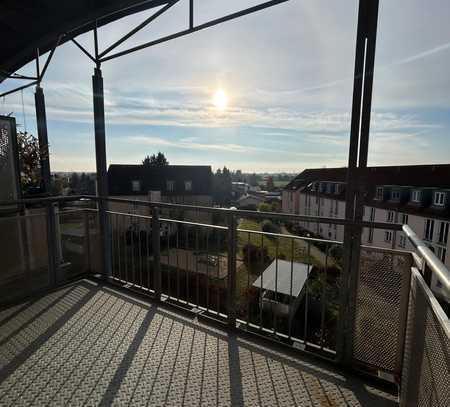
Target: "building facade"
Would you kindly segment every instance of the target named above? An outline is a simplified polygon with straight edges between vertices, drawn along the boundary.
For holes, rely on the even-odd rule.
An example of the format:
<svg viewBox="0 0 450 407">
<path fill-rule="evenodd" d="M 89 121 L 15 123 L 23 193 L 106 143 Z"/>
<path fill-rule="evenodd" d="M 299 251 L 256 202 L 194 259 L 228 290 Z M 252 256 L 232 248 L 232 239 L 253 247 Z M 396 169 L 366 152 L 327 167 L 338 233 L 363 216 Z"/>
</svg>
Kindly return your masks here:
<svg viewBox="0 0 450 407">
<path fill-rule="evenodd" d="M 169 165 L 158 167 L 139 165 L 110 165 L 108 172 L 109 196 L 114 197 L 135 200 L 151 201 L 176 204 L 203 206 L 212 206 L 212 174 L 210 166 Z M 117 203 L 112 203 L 109 208 L 114 211 L 150 216 L 151 211 L 149 207 Z M 185 211 L 179 214 L 172 213 L 166 214 L 181 220 L 209 223 L 211 217 L 208 213 L 195 211 Z"/>
<path fill-rule="evenodd" d="M 415 232 L 443 262 L 446 266 L 450 268 L 450 165 L 420 165 L 418 166 L 368 167 L 363 175 L 365 181 L 363 189 L 364 201 L 364 221 L 408 224 Z M 345 215 L 346 168 L 306 169 L 285 187 L 282 197 L 282 212 L 303 215 L 338 218 L 343 219 Z M 361 243 L 365 245 L 404 250 L 413 250 L 412 246 L 403 232 L 399 232 L 379 229 L 364 228 Z M 328 239 L 344 241 L 344 226 L 312 222 L 300 222 L 299 226 L 312 234 Z"/>
</svg>

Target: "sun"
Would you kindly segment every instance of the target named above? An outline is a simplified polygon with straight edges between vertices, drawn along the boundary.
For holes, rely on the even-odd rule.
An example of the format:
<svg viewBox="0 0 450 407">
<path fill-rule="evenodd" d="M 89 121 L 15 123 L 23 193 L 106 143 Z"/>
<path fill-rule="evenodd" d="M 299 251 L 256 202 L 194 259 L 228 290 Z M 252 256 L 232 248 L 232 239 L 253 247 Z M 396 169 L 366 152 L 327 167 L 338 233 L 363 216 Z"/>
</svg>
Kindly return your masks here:
<svg viewBox="0 0 450 407">
<path fill-rule="evenodd" d="M 228 97 L 226 93 L 223 89 L 217 89 L 213 97 L 213 103 L 216 108 L 220 111 L 222 111 L 226 110 L 229 101 Z"/>
</svg>

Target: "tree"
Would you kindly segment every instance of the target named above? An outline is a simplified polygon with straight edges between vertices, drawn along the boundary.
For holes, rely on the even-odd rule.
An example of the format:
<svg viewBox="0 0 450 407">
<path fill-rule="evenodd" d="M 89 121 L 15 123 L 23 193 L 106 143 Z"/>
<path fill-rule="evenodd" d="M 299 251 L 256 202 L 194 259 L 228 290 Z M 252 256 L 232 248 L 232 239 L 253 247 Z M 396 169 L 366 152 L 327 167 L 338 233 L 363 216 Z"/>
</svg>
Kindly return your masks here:
<svg viewBox="0 0 450 407">
<path fill-rule="evenodd" d="M 274 182 L 274 180 L 272 176 L 268 176 L 266 182 L 266 187 L 268 191 L 271 191 L 275 189 Z"/>
<path fill-rule="evenodd" d="M 165 156 L 162 152 L 158 152 L 158 154 L 157 155 L 153 154 L 150 156 L 147 155 L 141 163 L 145 166 L 160 167 L 169 165 L 169 163 Z"/>
<path fill-rule="evenodd" d="M 218 169 L 213 177 L 213 195 L 214 203 L 221 205 L 227 205 L 230 203 L 232 195 L 232 186 L 231 173 L 225 166 L 222 170 Z"/>
<path fill-rule="evenodd" d="M 38 139 L 32 135 L 26 132 L 19 132 L 17 135 L 18 149 L 20 168 L 20 174 L 22 189 L 24 193 L 34 188 L 39 188 L 41 185 L 41 169 L 40 164 L 41 158 Z"/>
</svg>

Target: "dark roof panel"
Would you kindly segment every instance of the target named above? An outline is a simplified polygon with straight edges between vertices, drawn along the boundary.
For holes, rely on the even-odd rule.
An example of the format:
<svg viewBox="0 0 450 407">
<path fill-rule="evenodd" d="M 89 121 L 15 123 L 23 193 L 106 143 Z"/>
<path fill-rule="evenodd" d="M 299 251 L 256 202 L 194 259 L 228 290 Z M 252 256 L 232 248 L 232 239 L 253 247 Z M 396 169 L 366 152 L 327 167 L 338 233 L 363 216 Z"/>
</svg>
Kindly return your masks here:
<svg viewBox="0 0 450 407">
<path fill-rule="evenodd" d="M 160 191 L 164 195 L 211 195 L 212 183 L 212 172 L 210 166 L 169 165 L 161 167 L 154 167 L 139 165 L 118 165 L 114 164 L 109 166 L 108 173 L 109 195 L 141 195 L 146 194 L 150 191 Z M 137 192 L 132 190 L 132 181 L 140 181 L 141 185 L 141 191 Z M 174 191 L 167 191 L 167 181 L 174 181 Z M 192 181 L 192 191 L 186 191 L 184 181 Z"/>
</svg>

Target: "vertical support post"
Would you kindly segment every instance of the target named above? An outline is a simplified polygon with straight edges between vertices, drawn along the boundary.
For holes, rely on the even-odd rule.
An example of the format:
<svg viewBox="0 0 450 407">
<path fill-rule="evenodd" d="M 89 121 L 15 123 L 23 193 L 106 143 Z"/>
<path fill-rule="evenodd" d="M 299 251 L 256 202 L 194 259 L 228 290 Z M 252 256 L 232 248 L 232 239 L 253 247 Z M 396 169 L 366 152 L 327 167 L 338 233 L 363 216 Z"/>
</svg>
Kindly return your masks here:
<svg viewBox="0 0 450 407">
<path fill-rule="evenodd" d="M 47 125 L 44 93 L 42 87 L 39 85 L 36 86 L 35 99 L 35 104 L 37 127 L 40 155 L 42 186 L 46 194 L 50 194 L 51 190 L 51 174 L 49 156 L 48 140 Z"/>
<path fill-rule="evenodd" d="M 105 134 L 104 100 L 103 81 L 101 70 L 97 65 L 92 78 L 93 90 L 94 124 L 95 132 L 96 167 L 97 179 L 97 196 L 101 198 L 98 203 L 100 231 L 102 246 L 102 261 L 103 271 L 107 278 L 112 277 L 111 262 L 111 243 L 109 237 L 109 231 L 107 211 L 108 207 L 106 200 L 108 196 L 107 175 L 106 149 Z"/>
<path fill-rule="evenodd" d="M 160 227 L 159 212 L 159 208 L 153 206 L 152 211 L 152 238 L 153 260 L 154 283 L 155 291 L 155 296 L 158 301 L 161 300 L 162 286 L 161 262 L 160 239 Z"/>
<path fill-rule="evenodd" d="M 237 220 L 234 214 L 230 213 L 228 216 L 228 265 L 227 270 L 228 274 L 227 287 L 227 301 L 228 327 L 235 328 L 236 324 L 236 266 L 237 244 Z"/>
<path fill-rule="evenodd" d="M 343 364 L 350 365 L 352 361 L 353 349 L 354 321 L 359 272 L 362 227 L 359 225 L 363 217 L 364 199 L 366 186 L 365 182 L 368 152 L 372 95 L 379 0 L 360 0 L 359 7 L 355 62 L 354 83 L 349 156 L 346 183 L 346 208 L 345 217 L 348 222 L 344 231 L 344 268 L 342 274 L 340 304 L 340 319 L 338 329 L 338 343 L 337 347 L 338 359 Z"/>
</svg>

